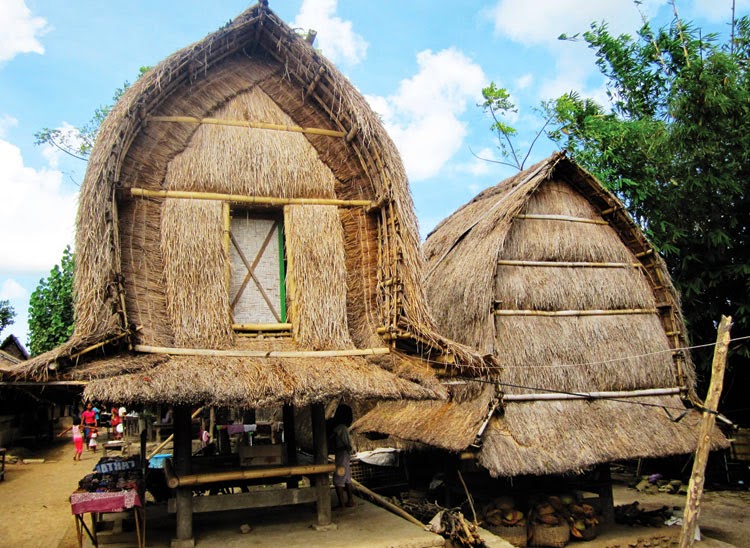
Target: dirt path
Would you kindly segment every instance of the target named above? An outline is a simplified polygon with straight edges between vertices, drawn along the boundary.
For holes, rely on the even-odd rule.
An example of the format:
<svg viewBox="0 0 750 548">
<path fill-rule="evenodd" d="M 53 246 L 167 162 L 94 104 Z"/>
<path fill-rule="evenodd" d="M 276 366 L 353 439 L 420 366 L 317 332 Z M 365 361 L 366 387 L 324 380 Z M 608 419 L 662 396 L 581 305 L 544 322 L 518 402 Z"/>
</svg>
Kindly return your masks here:
<svg viewBox="0 0 750 548">
<path fill-rule="evenodd" d="M 91 470 L 102 453 L 84 453 L 81 463 L 72 462 L 72 442 L 68 439 L 59 441 L 49 449 L 25 456 L 46 459 L 42 464 L 16 464 L 7 466 L 6 479 L 0 483 L 0 545 L 12 547 L 44 548 L 57 547 L 71 531 L 74 522 L 70 512 L 68 497 L 76 487 L 79 479 Z M 701 530 L 706 540 L 696 544 L 696 548 L 750 548 L 750 492 L 713 491 L 704 493 L 700 523 Z M 684 496 L 661 494 L 648 495 L 623 486 L 615 486 L 615 503 L 622 504 L 638 501 L 641 505 L 650 509 L 662 506 L 684 506 Z M 602 547 L 617 544 L 616 539 L 602 540 Z M 582 548 L 595 545 L 595 541 L 589 544 L 583 543 L 577 544 Z M 222 546 L 231 545 L 223 541 Z"/>
<path fill-rule="evenodd" d="M 80 462 L 73 462 L 73 442 L 69 439 L 61 439 L 48 449 L 31 453 L 22 451 L 29 458 L 44 458 L 46 462 L 37 464 L 6 464 L 5 480 L 0 485 L 0 543 L 4 546 L 15 546 L 27 548 L 48 548 L 58 546 L 69 526 L 73 525 L 68 498 L 77 486 L 78 480 L 91 470 L 102 452 L 90 453 L 85 451 Z M 22 454 L 11 449 L 8 454 Z"/>
</svg>

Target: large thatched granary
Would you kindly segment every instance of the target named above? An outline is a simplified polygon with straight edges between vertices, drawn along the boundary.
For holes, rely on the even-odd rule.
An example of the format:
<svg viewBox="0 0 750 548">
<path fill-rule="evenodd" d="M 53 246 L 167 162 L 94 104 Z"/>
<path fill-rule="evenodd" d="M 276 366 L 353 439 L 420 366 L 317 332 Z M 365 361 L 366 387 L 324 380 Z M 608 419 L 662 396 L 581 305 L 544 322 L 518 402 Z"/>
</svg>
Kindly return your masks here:
<svg viewBox="0 0 750 548">
<path fill-rule="evenodd" d="M 250 407 L 319 405 L 334 397 L 361 399 L 439 398 L 445 395 L 430 366 L 482 368 L 485 364 L 476 352 L 439 336 L 426 307 L 423 286 L 423 260 L 405 172 L 395 147 L 362 96 L 338 70 L 261 2 L 206 38 L 171 55 L 140 78 L 122 97 L 101 127 L 82 187 L 77 221 L 75 287 L 76 324 L 74 335 L 65 345 L 29 361 L 17 374 L 24 379 L 86 382 L 84 396 L 105 401 L 174 404 L 182 408 L 199 405 Z M 176 453 L 185 447 L 176 427 Z"/>
<path fill-rule="evenodd" d="M 598 464 L 624 459 L 691 453 L 696 447 L 699 412 L 690 410 L 684 418 L 685 400 L 695 400 L 693 367 L 685 348 L 687 339 L 677 297 L 665 265 L 621 203 L 594 178 L 560 152 L 485 191 L 445 219 L 426 240 L 428 296 L 440 328 L 446 335 L 498 358 L 499 370 L 455 387 L 451 402 L 383 403 L 354 425 L 360 432 L 376 431 L 458 452 L 468 450 L 492 476 L 541 475 L 578 472 Z M 719 434 L 714 442 L 724 443 Z"/>
</svg>

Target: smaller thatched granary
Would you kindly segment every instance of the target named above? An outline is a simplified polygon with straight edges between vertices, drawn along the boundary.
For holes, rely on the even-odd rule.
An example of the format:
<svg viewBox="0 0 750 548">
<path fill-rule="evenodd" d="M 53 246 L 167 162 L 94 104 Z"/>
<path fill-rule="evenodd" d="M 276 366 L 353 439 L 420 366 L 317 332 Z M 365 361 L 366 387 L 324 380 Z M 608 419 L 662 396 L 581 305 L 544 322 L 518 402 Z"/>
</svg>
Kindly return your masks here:
<svg viewBox="0 0 750 548">
<path fill-rule="evenodd" d="M 664 263 L 620 202 L 593 177 L 560 152 L 485 191 L 448 217 L 430 234 L 426 242 L 428 295 L 440 329 L 452 338 L 496 357 L 499 369 L 454 387 L 451 402 L 382 403 L 354 425 L 361 432 L 378 432 L 456 452 L 469 451 L 492 476 L 544 475 L 577 472 L 609 461 L 690 453 L 696 448 L 698 411 L 685 412 L 687 400 L 695 403 L 693 366 L 685 350 L 687 339 L 677 296 Z M 725 442 L 717 435 L 716 446 Z"/>
</svg>

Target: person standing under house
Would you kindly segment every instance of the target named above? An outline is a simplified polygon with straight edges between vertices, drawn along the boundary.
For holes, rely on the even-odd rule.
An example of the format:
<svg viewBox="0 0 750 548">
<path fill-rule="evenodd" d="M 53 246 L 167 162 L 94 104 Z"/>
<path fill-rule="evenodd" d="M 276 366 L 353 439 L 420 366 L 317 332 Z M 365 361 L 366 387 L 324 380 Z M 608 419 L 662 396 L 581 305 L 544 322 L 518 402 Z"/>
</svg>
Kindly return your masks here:
<svg viewBox="0 0 750 548">
<path fill-rule="evenodd" d="M 349 433 L 349 427 L 352 423 L 353 417 L 351 407 L 344 405 L 340 405 L 337 409 L 333 419 L 334 427 L 332 433 L 331 439 L 335 457 L 335 469 L 333 477 L 333 481 L 339 502 L 337 508 L 354 507 L 352 482 L 351 478 L 350 461 L 352 449 L 351 440 Z M 344 496 L 345 491 L 348 496 L 348 502 L 344 502 L 345 496 Z"/>
<path fill-rule="evenodd" d="M 88 442 L 90 438 L 91 429 L 97 427 L 98 425 L 95 412 L 93 410 L 93 406 L 91 402 L 86 403 L 86 409 L 81 415 L 81 417 L 84 429 L 84 433 L 85 441 Z"/>
</svg>

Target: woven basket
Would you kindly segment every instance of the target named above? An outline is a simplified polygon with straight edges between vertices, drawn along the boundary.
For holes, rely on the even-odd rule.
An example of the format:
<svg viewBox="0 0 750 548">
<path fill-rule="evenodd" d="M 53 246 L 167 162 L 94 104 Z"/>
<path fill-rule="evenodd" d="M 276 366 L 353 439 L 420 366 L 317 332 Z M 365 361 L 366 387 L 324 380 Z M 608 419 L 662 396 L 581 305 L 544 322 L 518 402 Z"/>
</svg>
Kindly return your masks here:
<svg viewBox="0 0 750 548">
<path fill-rule="evenodd" d="M 553 526 L 549 525 L 535 523 L 531 525 L 530 546 L 540 547 L 563 548 L 568 542 L 570 538 L 570 530 L 567 524 Z"/>
<path fill-rule="evenodd" d="M 484 525 L 484 527 L 494 534 L 516 547 L 523 548 L 527 547 L 528 537 L 528 533 L 526 525 L 505 526 L 499 525 L 500 526 Z"/>
</svg>

